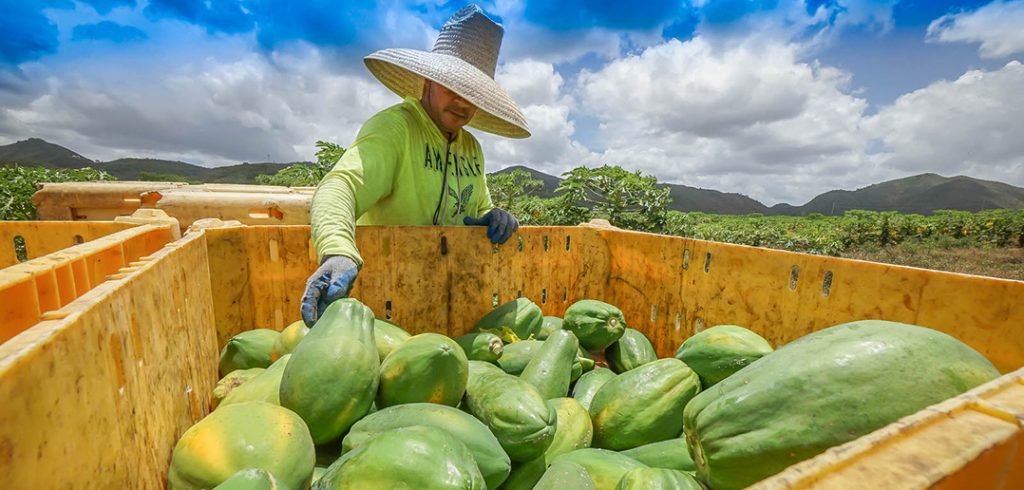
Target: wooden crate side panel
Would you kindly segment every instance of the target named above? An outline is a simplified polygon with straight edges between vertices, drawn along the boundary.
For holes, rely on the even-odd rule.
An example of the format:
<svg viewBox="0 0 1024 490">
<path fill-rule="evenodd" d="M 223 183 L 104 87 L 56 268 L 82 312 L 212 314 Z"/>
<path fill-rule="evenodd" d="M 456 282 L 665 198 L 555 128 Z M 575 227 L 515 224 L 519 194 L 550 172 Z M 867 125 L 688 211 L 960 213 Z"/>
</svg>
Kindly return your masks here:
<svg viewBox="0 0 1024 490">
<path fill-rule="evenodd" d="M 495 294 L 500 302 L 510 301 L 521 294 L 535 300 L 547 314 L 559 315 L 576 299 L 603 296 L 607 280 L 609 255 L 603 239 L 593 230 L 572 227 L 524 228 L 504 245 L 494 246 L 488 241 L 482 228 L 456 227 L 402 227 L 372 226 L 358 228 L 357 241 L 364 263 L 351 295 L 368 305 L 379 318 L 389 319 L 413 333 L 433 331 L 457 336 L 466 331 L 491 308 Z M 309 244 L 309 226 L 252 227 L 207 230 L 215 309 L 219 333 L 219 346 L 236 333 L 253 328 L 279 328 L 300 318 L 300 302 L 308 277 L 317 267 Z M 271 252 L 272 242 L 277 241 L 277 252 Z M 549 249 L 543 250 L 546 236 Z M 564 248 L 568 236 L 569 250 Z"/>
<path fill-rule="evenodd" d="M 19 237 L 24 241 L 27 260 L 39 257 L 135 226 L 131 224 L 110 222 L 85 222 L 63 221 L 59 222 L 43 221 L 0 221 L 0 269 L 19 263 L 15 247 L 15 238 Z"/>
<path fill-rule="evenodd" d="M 1024 338 L 1020 329 L 1024 322 L 1024 282 L 997 279 L 705 241 L 680 239 L 620 231 L 602 231 L 613 256 L 609 296 L 627 315 L 627 323 L 649 320 L 653 304 L 671 317 L 650 325 L 654 330 L 644 332 L 655 339 L 660 356 L 671 355 L 682 340 L 703 329 L 720 324 L 738 324 L 756 331 L 777 346 L 828 326 L 861 319 L 883 319 L 927 326 L 951 334 L 985 355 L 1004 372 L 1024 365 Z M 681 333 L 674 333 L 674 312 L 681 313 Z M 690 249 L 688 267 L 683 269 L 680 255 Z"/>
<path fill-rule="evenodd" d="M 129 265 L 134 261 L 155 251 L 173 239 L 170 230 L 165 227 L 144 226 L 130 228 L 57 252 L 0 270 L 0 344 L 38 322 L 44 313 L 55 310 L 69 303 Z"/>
<path fill-rule="evenodd" d="M 155 253 L 152 260 L 142 260 L 135 271 L 101 285 L 71 305 L 48 315 L 49 319 L 0 346 L 0 396 L 5 402 L 0 410 L 0 470 L 9 488 L 163 488 L 173 446 L 182 433 L 209 411 L 211 391 L 217 379 L 217 351 L 205 244 L 201 235 L 192 237 Z"/>
</svg>

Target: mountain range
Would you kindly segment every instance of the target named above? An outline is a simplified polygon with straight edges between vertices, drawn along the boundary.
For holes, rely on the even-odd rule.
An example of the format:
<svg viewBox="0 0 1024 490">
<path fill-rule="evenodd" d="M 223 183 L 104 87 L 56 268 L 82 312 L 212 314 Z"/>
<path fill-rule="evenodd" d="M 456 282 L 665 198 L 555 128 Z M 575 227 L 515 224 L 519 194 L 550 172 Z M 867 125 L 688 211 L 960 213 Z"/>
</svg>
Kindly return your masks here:
<svg viewBox="0 0 1024 490">
<path fill-rule="evenodd" d="M 672 199 L 671 209 L 687 212 L 696 211 L 717 214 L 803 215 L 813 213 L 828 215 L 840 214 L 853 209 L 928 214 L 940 209 L 953 209 L 976 212 L 987 209 L 1024 208 L 1024 188 L 965 176 L 943 177 L 932 172 L 874 184 L 855 190 L 832 190 L 819 195 L 802 205 L 778 204 L 770 207 L 745 195 L 670 183 L 658 184 L 663 188 L 668 188 Z M 259 174 L 272 174 L 292 164 L 309 162 L 275 163 L 248 163 L 217 167 L 207 167 L 185 162 L 142 158 L 124 158 L 105 162 L 92 160 L 62 146 L 35 137 L 0 147 L 0 164 L 40 165 L 55 168 L 79 168 L 88 166 L 106 171 L 120 180 L 180 180 L 184 181 L 253 184 Z M 535 193 L 541 197 L 552 197 L 562 179 L 524 166 L 512 166 L 494 173 L 506 173 L 521 168 L 544 185 Z"/>
</svg>

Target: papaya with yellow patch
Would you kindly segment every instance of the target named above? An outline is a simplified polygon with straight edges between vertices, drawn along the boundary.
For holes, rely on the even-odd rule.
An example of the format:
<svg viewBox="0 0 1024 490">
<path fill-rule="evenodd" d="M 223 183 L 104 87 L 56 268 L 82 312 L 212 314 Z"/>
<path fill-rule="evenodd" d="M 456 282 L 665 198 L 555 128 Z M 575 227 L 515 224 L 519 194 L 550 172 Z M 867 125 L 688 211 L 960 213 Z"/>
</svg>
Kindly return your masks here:
<svg viewBox="0 0 1024 490">
<path fill-rule="evenodd" d="M 310 483 L 315 462 L 315 449 L 310 433 L 302 419 L 292 411 L 264 402 L 247 402 L 221 407 L 185 431 L 173 450 L 168 477 L 168 489 L 173 490 L 189 490 L 210 489 L 227 481 L 240 471 L 253 468 L 266 471 L 284 488 L 306 488 Z"/>
<path fill-rule="evenodd" d="M 283 330 L 274 344 L 271 351 L 271 359 L 274 361 L 291 352 L 305 336 L 310 330 L 301 319 L 291 324 Z"/>
<path fill-rule="evenodd" d="M 412 337 L 403 343 L 382 362 L 380 368 L 380 379 L 376 402 L 379 408 L 408 403 L 426 402 L 452 406 L 457 406 L 465 392 L 468 376 L 468 360 L 463 350 L 455 341 L 444 335 L 433 333 L 424 333 Z"/>
</svg>

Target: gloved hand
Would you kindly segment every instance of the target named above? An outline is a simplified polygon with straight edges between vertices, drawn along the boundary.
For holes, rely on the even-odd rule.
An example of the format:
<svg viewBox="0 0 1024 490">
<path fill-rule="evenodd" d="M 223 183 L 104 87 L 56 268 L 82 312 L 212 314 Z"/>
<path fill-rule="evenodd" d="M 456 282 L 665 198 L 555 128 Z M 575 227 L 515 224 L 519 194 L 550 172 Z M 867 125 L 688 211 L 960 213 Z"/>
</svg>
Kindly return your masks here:
<svg viewBox="0 0 1024 490">
<path fill-rule="evenodd" d="M 491 242 L 497 244 L 503 243 L 509 239 L 514 232 L 518 229 L 519 223 L 511 214 L 504 210 L 499 208 L 494 208 L 483 216 L 478 218 L 468 217 L 464 217 L 464 224 L 470 226 L 487 226 L 488 230 L 487 235 Z"/>
<path fill-rule="evenodd" d="M 326 256 L 320 266 L 308 279 L 305 292 L 302 298 L 301 311 L 302 317 L 306 325 L 312 328 L 316 322 L 331 303 L 348 295 L 359 271 L 357 264 L 350 258 L 342 256 Z"/>
</svg>

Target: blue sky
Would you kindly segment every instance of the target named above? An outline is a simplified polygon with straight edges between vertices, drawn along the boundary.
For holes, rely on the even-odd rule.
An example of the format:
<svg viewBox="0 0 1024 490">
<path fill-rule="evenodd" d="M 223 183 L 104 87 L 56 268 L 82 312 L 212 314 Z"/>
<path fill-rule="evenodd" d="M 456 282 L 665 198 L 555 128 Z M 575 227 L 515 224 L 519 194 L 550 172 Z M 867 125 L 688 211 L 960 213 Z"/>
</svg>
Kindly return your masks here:
<svg viewBox="0 0 1024 490">
<path fill-rule="evenodd" d="M 993 2 L 720 0 L 623 2 L 491 0 L 479 4 L 506 28 L 497 80 L 523 108 L 535 135 L 527 140 L 507 140 L 479 133 L 490 170 L 520 163 L 555 175 L 577 165 L 615 164 L 657 175 L 661 180 L 746 194 L 763 202 L 799 204 L 834 187 L 850 189 L 889 179 L 927 172 L 993 179 L 1024 186 L 1024 13 L 1024 0 L 998 0 Z M 364 2 L 255 0 L 3 0 L 0 47 L 0 144 L 38 136 L 99 160 L 130 156 L 179 159 L 209 166 L 252 161 L 310 160 L 316 139 L 330 139 L 347 146 L 366 117 L 398 101 L 366 72 L 361 57 L 386 47 L 429 49 L 442 23 L 467 2 L 415 1 Z"/>
</svg>

